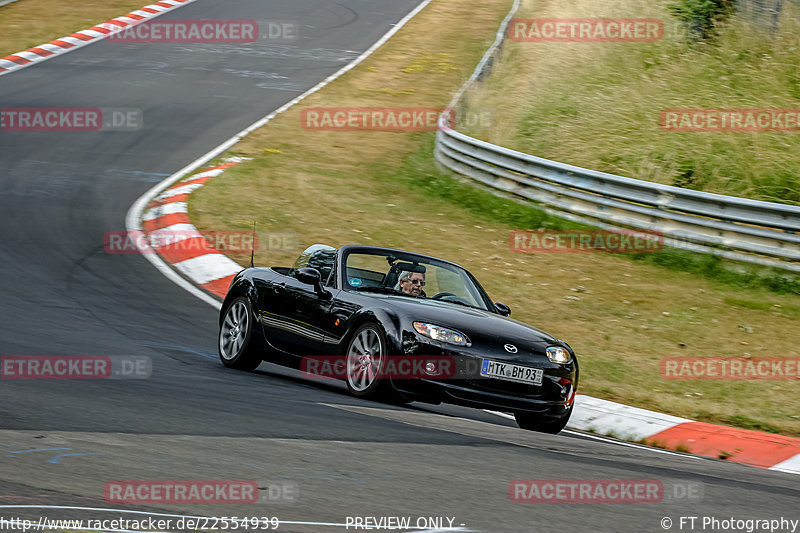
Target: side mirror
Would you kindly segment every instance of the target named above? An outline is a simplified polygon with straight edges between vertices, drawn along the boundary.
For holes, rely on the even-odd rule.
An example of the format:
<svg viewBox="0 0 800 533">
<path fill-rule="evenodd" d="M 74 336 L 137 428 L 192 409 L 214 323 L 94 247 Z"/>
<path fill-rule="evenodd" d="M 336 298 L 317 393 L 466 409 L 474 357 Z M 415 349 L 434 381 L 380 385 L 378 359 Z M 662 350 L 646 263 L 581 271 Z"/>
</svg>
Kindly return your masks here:
<svg viewBox="0 0 800 533">
<path fill-rule="evenodd" d="M 502 316 L 506 316 L 507 317 L 511 315 L 511 308 L 506 305 L 502 303 L 498 302 L 497 301 L 494 305 L 497 310 Z"/>
<path fill-rule="evenodd" d="M 319 271 L 317 269 L 309 267 L 305 267 L 298 270 L 295 275 L 296 279 L 302 283 L 316 286 L 316 285 L 320 284 L 320 280 L 321 276 Z"/>
<path fill-rule="evenodd" d="M 316 293 L 322 298 L 328 298 L 332 295 L 322 287 L 321 280 L 321 274 L 317 269 L 310 267 L 300 268 L 296 273 L 295 276 L 299 282 L 313 286 Z"/>
</svg>

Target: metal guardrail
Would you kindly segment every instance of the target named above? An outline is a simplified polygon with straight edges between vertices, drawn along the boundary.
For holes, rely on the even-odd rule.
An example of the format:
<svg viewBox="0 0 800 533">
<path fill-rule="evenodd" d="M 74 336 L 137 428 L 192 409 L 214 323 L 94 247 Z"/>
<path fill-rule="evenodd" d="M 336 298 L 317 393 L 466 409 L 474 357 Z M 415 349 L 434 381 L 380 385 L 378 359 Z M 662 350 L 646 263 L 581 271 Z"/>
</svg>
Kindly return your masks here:
<svg viewBox="0 0 800 533">
<path fill-rule="evenodd" d="M 448 127 L 449 110 L 441 116 L 434 155 L 437 161 L 453 172 L 472 179 L 500 193 L 535 201 L 547 210 L 571 219 L 590 223 L 603 228 L 632 228 L 661 232 L 667 245 L 800 272 L 800 206 L 772 203 L 680 188 L 586 169 L 530 155 L 473 138 Z M 498 31 L 496 41 L 486 53 L 473 74 L 451 102 L 449 109 L 456 109 L 467 88 L 490 70 L 495 55 L 502 45 L 509 23 L 519 4 L 517 0 Z"/>
<path fill-rule="evenodd" d="M 576 215 L 577 219 L 607 227 L 611 226 L 652 230 L 663 234 L 668 245 L 722 255 L 735 259 L 800 271 L 800 207 L 759 201 L 702 192 L 638 180 L 585 169 L 533 156 L 487 143 L 450 129 L 441 129 L 437 134 L 435 158 L 452 171 L 468 177 L 494 189 L 544 204 L 562 213 Z"/>
</svg>

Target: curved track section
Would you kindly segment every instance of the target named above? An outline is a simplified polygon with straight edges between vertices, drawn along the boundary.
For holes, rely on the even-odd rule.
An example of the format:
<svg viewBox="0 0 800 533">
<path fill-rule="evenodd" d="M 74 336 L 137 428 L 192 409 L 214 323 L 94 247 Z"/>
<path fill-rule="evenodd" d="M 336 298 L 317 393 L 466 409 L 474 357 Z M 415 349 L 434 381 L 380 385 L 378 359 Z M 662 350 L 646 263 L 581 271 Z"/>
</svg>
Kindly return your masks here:
<svg viewBox="0 0 800 533">
<path fill-rule="evenodd" d="M 418 4 L 417 0 L 200 0 L 166 15 L 162 19 L 223 19 L 294 20 L 300 24 L 300 40 L 284 45 L 165 45 L 101 42 L 0 78 L 1 107 L 124 107 L 144 110 L 144 128 L 134 131 L 79 133 L 0 132 L 0 355 L 81 355 L 146 356 L 152 360 L 152 377 L 141 380 L 0 380 L 0 517 L 107 518 L 104 486 L 114 480 L 256 480 L 265 487 L 272 483 L 291 483 L 299 490 L 293 500 L 249 505 L 127 504 L 124 509 L 183 515 L 228 516 L 279 516 L 284 531 L 343 530 L 348 516 L 449 517 L 455 526 L 474 531 L 538 531 L 562 527 L 584 531 L 661 531 L 661 518 L 684 515 L 772 519 L 795 511 L 800 494 L 795 476 L 613 443 L 575 434 L 552 436 L 521 432 L 507 419 L 460 408 L 398 407 L 361 401 L 347 395 L 343 385 L 304 381 L 293 372 L 266 365 L 252 374 L 224 370 L 215 356 L 217 312 L 167 280 L 139 255 L 108 255 L 102 247 L 105 232 L 125 229 L 124 216 L 131 203 L 145 191 L 346 65 L 369 47 Z M 508 484 L 514 479 L 571 479 L 649 479 L 702 485 L 702 498 L 646 504 L 522 504 L 509 501 Z"/>
</svg>

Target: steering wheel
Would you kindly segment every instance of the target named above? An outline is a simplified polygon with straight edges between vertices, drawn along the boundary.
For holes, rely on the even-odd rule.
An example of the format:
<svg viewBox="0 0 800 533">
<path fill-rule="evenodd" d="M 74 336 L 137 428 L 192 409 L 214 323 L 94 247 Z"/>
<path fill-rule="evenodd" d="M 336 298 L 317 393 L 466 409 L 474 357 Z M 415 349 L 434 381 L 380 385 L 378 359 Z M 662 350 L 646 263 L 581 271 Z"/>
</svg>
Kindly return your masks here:
<svg viewBox="0 0 800 533">
<path fill-rule="evenodd" d="M 449 292 L 440 292 L 431 297 L 433 298 L 431 299 L 442 299 L 448 296 L 454 297 L 456 298 L 458 297 L 454 294 Z"/>
</svg>

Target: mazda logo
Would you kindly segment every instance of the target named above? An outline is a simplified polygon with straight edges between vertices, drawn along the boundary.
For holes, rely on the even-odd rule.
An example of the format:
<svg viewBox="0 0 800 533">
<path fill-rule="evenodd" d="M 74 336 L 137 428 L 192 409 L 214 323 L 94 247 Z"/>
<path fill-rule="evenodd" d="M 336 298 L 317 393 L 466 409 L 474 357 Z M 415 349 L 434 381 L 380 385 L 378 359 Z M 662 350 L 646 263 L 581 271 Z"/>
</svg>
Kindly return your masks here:
<svg viewBox="0 0 800 533">
<path fill-rule="evenodd" d="M 515 345 L 509 344 L 505 344 L 504 347 L 507 352 L 512 353 L 517 353 L 518 351 L 517 347 Z"/>
</svg>

